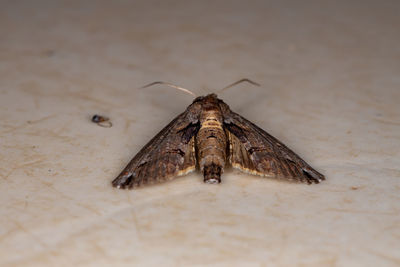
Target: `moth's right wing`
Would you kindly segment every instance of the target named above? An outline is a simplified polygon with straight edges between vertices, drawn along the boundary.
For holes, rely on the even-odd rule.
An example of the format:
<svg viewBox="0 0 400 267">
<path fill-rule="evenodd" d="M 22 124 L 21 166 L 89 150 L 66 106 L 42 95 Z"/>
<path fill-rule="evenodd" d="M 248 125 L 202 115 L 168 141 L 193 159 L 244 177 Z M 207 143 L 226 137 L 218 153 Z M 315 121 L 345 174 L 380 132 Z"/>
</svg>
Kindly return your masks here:
<svg viewBox="0 0 400 267">
<path fill-rule="evenodd" d="M 325 179 L 324 175 L 315 170 L 302 159 L 294 152 L 278 140 L 251 122 L 234 112 L 229 112 L 226 116 L 224 125 L 227 130 L 227 135 L 229 139 L 230 146 L 229 153 L 229 160 L 232 166 L 245 172 L 257 175 L 268 177 L 284 178 L 289 180 L 310 183 L 318 183 Z"/>
<path fill-rule="evenodd" d="M 174 119 L 151 140 L 144 146 L 112 183 L 113 186 L 121 189 L 127 188 L 131 189 L 142 185 L 165 181 L 171 179 L 176 176 L 181 176 L 195 170 L 196 163 L 194 137 L 199 129 L 199 124 L 189 122 L 186 118 L 188 112 L 184 112 Z"/>
</svg>

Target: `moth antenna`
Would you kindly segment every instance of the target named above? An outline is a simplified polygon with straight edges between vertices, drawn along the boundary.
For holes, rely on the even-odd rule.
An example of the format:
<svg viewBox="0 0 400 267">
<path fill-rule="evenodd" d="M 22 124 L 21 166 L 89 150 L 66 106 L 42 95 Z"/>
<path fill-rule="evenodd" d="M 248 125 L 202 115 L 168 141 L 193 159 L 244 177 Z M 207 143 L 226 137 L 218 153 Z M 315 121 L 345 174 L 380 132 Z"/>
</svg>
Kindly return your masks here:
<svg viewBox="0 0 400 267">
<path fill-rule="evenodd" d="M 231 84 L 219 90 L 218 93 L 222 92 L 227 89 L 232 87 L 243 82 L 247 82 L 251 84 L 256 86 L 260 86 L 261 85 L 249 79 L 245 78 L 243 79 L 242 79 Z"/>
<path fill-rule="evenodd" d="M 195 93 L 194 93 L 188 89 L 172 84 L 165 82 L 159 81 L 155 81 L 157 82 L 153 82 L 142 87 L 140 88 L 146 88 L 155 85 L 159 84 L 168 86 L 182 91 L 191 95 L 195 97 L 197 97 Z"/>
</svg>

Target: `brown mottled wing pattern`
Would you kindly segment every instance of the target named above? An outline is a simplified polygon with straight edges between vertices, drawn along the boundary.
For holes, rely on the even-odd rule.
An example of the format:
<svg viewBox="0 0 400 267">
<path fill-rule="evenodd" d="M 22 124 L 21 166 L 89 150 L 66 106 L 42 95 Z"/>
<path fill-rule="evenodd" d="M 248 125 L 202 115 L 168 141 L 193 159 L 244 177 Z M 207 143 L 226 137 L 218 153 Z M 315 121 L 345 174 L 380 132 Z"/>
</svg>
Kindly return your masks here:
<svg viewBox="0 0 400 267">
<path fill-rule="evenodd" d="M 285 145 L 275 138 L 248 120 L 233 112 L 231 112 L 224 117 L 224 123 L 230 143 L 229 156 L 229 160 L 232 166 L 245 172 L 257 175 L 269 177 L 284 178 L 290 180 L 310 183 L 318 183 L 326 178 L 315 170 Z"/>
<path fill-rule="evenodd" d="M 198 132 L 199 125 L 191 123 L 186 117 L 187 113 L 184 112 L 173 120 L 150 141 L 146 144 L 112 183 L 114 187 L 121 188 L 132 188 L 147 184 L 165 181 L 188 173 L 196 169 L 196 162 L 194 140 L 194 135 Z"/>
</svg>

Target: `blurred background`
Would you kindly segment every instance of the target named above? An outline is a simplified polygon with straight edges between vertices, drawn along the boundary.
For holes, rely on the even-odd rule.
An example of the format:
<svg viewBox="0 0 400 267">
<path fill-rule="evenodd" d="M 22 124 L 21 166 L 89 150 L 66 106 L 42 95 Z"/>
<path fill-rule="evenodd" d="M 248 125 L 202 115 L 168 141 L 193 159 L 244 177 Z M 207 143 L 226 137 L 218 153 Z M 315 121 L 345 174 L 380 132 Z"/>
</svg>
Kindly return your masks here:
<svg viewBox="0 0 400 267">
<path fill-rule="evenodd" d="M 0 204 L 0 266 L 110 266 L 138 265 L 143 266 L 400 266 L 400 119 L 400 30 L 400 2 L 396 1 L 151 1 L 0 1 Z M 198 172 L 164 184 L 131 191 L 116 190 L 109 184 L 142 146 L 192 102 L 192 96 L 164 86 L 138 89 L 154 80 L 169 82 L 190 89 L 198 95 L 214 92 L 242 78 L 248 78 L 262 84 L 258 87 L 243 83 L 219 95 L 231 108 L 281 140 L 328 178 L 324 183 L 311 186 L 255 177 L 233 171 L 226 171 L 219 186 L 204 185 Z M 114 127 L 104 129 L 89 121 L 94 113 L 110 117 Z"/>
</svg>

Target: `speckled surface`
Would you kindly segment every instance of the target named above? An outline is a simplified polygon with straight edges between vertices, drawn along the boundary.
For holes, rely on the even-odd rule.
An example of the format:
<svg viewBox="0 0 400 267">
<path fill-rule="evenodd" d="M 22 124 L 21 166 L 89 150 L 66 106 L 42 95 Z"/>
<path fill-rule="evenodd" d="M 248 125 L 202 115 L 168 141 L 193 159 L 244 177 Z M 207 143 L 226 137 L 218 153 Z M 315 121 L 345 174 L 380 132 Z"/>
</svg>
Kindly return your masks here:
<svg viewBox="0 0 400 267">
<path fill-rule="evenodd" d="M 250 1 L 192 1 L 84 1 L 3 1 L 0 17 L 0 265 L 5 266 L 297 266 L 400 266 L 400 34 L 399 1 L 336 1 L 326 5 L 316 1 Z M 260 88 L 243 84 L 220 95 L 233 109 L 280 139 L 328 178 L 323 184 L 309 186 L 255 177 L 233 171 L 226 172 L 219 186 L 203 184 L 201 175 L 197 173 L 163 184 L 132 191 L 116 190 L 109 183 L 143 145 L 191 102 L 191 97 L 169 88 L 159 87 L 137 90 L 141 85 L 157 80 L 172 82 L 191 89 L 201 95 L 218 89 L 245 76 L 263 84 Z M 94 113 L 110 116 L 113 128 L 101 128 L 89 121 Z"/>
</svg>

